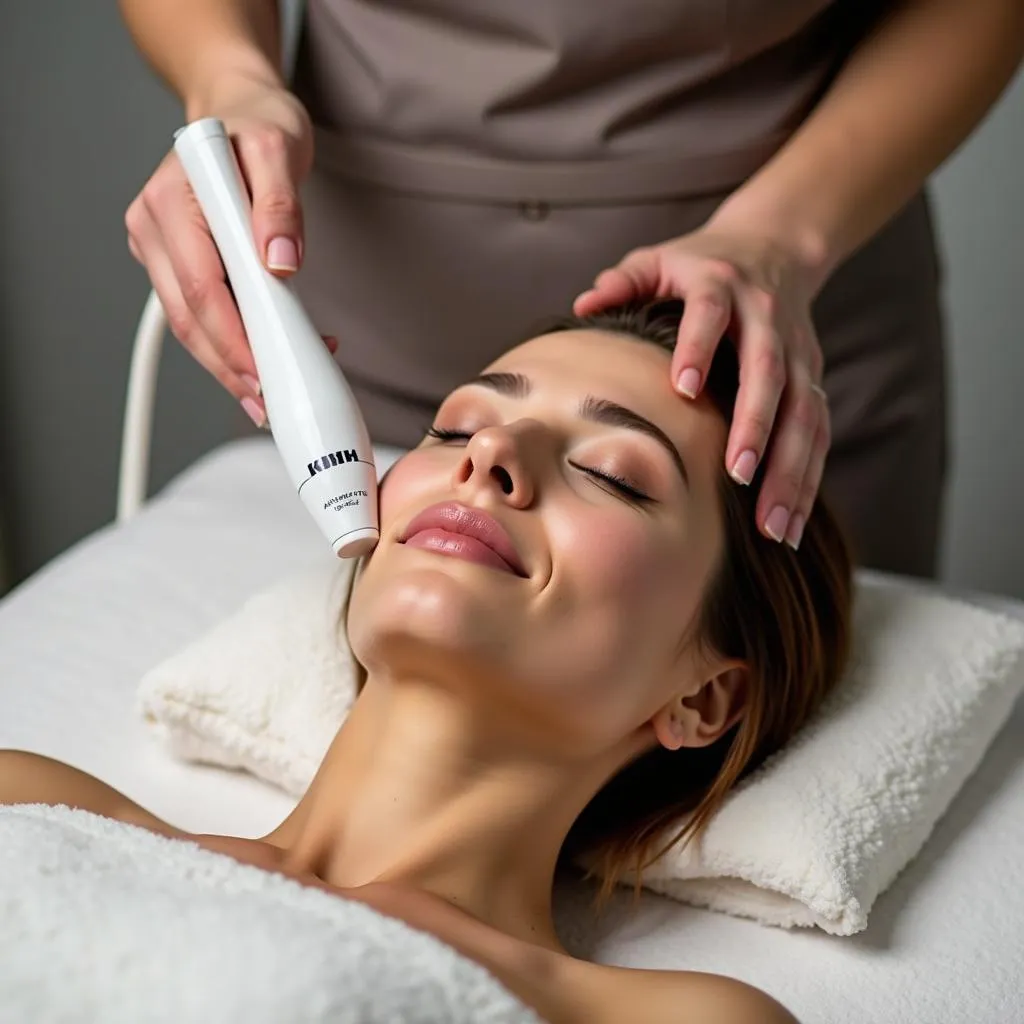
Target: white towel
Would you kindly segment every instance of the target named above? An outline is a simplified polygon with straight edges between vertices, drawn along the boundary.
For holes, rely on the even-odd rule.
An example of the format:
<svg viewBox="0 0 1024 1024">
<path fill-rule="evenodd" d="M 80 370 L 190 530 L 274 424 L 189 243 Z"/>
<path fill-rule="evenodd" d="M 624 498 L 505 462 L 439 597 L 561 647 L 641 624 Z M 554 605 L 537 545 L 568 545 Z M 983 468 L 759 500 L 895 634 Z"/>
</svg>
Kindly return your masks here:
<svg viewBox="0 0 1024 1024">
<path fill-rule="evenodd" d="M 643 875 L 648 887 L 683 901 L 785 927 L 816 925 L 835 935 L 849 935 L 865 929 L 872 904 L 919 851 L 1005 721 L 1023 684 L 1024 622 L 890 580 L 858 578 L 852 664 L 838 687 L 800 734 L 731 793 L 699 842 L 669 852 Z M 355 695 L 350 654 L 338 626 L 351 567 L 324 564 L 319 570 L 286 580 L 252 599 L 239 612 L 144 677 L 140 690 L 141 708 L 179 756 L 246 769 L 298 796 L 304 791 Z"/>
<path fill-rule="evenodd" d="M 5 1021 L 72 1024 L 186 1024 L 282 1024 L 393 1024 L 539 1024 L 539 1019 L 479 965 L 432 937 L 355 901 L 343 899 L 198 847 L 78 810 L 34 805 L 0 809 L 0 1018 Z"/>
</svg>

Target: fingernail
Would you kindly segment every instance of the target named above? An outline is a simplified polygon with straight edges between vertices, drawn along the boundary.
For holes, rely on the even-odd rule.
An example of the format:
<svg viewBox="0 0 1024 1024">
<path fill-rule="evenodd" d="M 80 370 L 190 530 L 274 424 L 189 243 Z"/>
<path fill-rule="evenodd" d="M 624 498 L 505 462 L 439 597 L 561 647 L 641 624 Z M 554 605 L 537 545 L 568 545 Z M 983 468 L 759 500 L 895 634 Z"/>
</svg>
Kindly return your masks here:
<svg viewBox="0 0 1024 1024">
<path fill-rule="evenodd" d="M 678 390 L 689 398 L 695 398 L 701 383 L 701 373 L 696 369 L 691 367 L 683 370 L 678 377 L 677 386 Z"/>
<path fill-rule="evenodd" d="M 251 375 L 245 374 L 241 375 L 242 380 L 255 396 L 259 397 L 262 393 L 261 385 L 258 379 Z"/>
<path fill-rule="evenodd" d="M 266 417 L 264 412 L 255 400 L 247 397 L 241 400 L 241 406 L 257 427 L 263 427 L 266 421 Z"/>
<path fill-rule="evenodd" d="M 804 529 L 805 523 L 804 515 L 796 513 L 791 518 L 786 535 L 786 542 L 794 551 L 798 550 Z"/>
<path fill-rule="evenodd" d="M 298 253 L 296 244 L 293 240 L 285 237 L 276 237 L 270 241 L 267 250 L 267 265 L 269 269 L 276 270 L 296 271 L 298 267 Z"/>
<path fill-rule="evenodd" d="M 737 459 L 731 471 L 731 475 L 735 481 L 743 485 L 749 485 L 755 473 L 757 465 L 757 454 L 752 450 L 745 450 Z"/>
<path fill-rule="evenodd" d="M 789 510 L 781 506 L 776 506 L 770 513 L 765 522 L 764 528 L 770 537 L 777 542 L 781 542 L 785 536 L 790 516 Z"/>
</svg>

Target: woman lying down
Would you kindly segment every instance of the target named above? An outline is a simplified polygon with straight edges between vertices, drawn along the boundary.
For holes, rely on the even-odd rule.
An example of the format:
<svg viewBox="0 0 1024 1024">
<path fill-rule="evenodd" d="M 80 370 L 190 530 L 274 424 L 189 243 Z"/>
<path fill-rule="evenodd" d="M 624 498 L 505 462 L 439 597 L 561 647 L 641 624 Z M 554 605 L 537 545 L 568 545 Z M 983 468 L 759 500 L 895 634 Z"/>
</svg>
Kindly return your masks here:
<svg viewBox="0 0 1024 1024">
<path fill-rule="evenodd" d="M 356 578 L 346 614 L 351 647 L 365 673 L 360 695 L 308 790 L 286 821 L 262 840 L 187 834 L 158 819 L 97 779 L 52 760 L 20 752 L 0 754 L 0 802 L 66 804 L 144 827 L 358 901 L 434 935 L 483 966 L 548 1022 L 771 1024 L 795 1020 L 776 1000 L 736 979 L 699 972 L 637 970 L 586 963 L 567 954 L 552 925 L 552 886 L 557 863 L 581 858 L 603 880 L 602 901 L 625 874 L 640 871 L 670 845 L 697 837 L 730 788 L 792 737 L 837 681 L 847 650 L 851 572 L 845 544 L 826 508 L 818 501 L 798 550 L 765 539 L 756 531 L 753 504 L 760 481 L 743 488 L 724 474 L 724 450 L 737 382 L 735 353 L 722 344 L 700 399 L 682 402 L 671 389 L 667 370 L 682 305 L 673 301 L 570 321 L 511 350 L 443 402 L 426 439 L 392 468 L 381 489 L 381 542 Z"/>
</svg>

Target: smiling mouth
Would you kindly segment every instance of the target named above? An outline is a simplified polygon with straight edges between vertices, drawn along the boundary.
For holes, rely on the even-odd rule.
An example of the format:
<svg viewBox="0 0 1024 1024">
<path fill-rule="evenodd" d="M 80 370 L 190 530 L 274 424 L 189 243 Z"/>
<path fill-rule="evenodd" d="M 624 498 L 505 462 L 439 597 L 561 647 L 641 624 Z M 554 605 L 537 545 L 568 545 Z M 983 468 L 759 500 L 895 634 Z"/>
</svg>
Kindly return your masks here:
<svg viewBox="0 0 1024 1024">
<path fill-rule="evenodd" d="M 400 539 L 400 543 L 436 553 L 477 563 L 524 578 L 528 575 L 511 539 L 499 522 L 486 513 L 454 502 L 429 507 L 414 518 Z"/>
</svg>

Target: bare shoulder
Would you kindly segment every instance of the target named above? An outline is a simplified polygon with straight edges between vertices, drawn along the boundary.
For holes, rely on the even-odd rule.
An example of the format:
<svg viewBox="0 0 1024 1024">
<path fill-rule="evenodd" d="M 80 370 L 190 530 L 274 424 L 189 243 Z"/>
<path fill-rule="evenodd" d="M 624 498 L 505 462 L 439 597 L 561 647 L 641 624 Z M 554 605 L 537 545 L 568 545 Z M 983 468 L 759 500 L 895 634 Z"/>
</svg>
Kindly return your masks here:
<svg viewBox="0 0 1024 1024">
<path fill-rule="evenodd" d="M 758 988 L 733 978 L 702 972 L 632 969 L 607 967 L 595 968 L 601 972 L 599 984 L 591 987 L 591 993 L 600 1000 L 592 1008 L 593 1020 L 619 1021 L 628 1019 L 639 1024 L 799 1024 L 798 1019 L 776 1000 Z"/>
<path fill-rule="evenodd" d="M 177 837 L 186 835 L 157 817 L 114 788 L 91 775 L 57 760 L 42 755 L 16 750 L 0 750 L 0 805 L 37 803 L 70 806 Z"/>
</svg>

